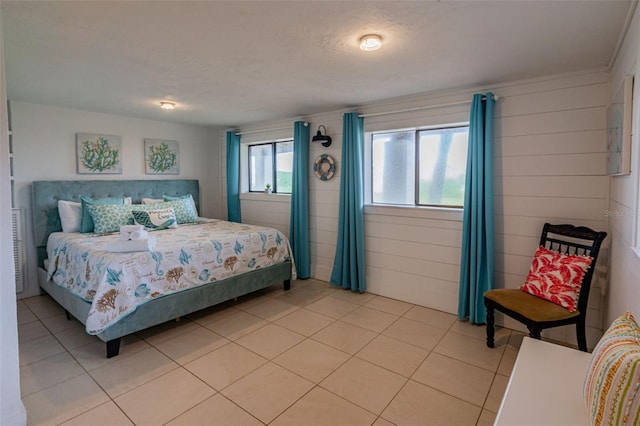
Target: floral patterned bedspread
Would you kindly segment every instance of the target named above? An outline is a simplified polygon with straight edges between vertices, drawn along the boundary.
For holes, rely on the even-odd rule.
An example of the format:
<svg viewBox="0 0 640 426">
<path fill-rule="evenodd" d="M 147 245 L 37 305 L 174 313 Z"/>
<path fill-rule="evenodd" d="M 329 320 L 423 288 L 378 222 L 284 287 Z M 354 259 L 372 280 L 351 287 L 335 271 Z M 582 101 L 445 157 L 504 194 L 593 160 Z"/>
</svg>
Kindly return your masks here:
<svg viewBox="0 0 640 426">
<path fill-rule="evenodd" d="M 118 233 L 100 236 L 76 233 L 54 233 L 50 235 L 47 246 L 49 260 L 48 277 L 59 285 L 92 304 L 86 323 L 86 331 L 90 334 L 97 334 L 135 310 L 138 306 L 156 297 L 173 293 L 292 259 L 292 280 L 296 277 L 288 239 L 276 229 L 216 220 L 207 220 L 203 223 L 191 225 L 182 225 L 178 228 L 152 232 L 157 241 L 154 252 L 113 253 L 105 251 L 105 245 L 120 238 Z"/>
</svg>

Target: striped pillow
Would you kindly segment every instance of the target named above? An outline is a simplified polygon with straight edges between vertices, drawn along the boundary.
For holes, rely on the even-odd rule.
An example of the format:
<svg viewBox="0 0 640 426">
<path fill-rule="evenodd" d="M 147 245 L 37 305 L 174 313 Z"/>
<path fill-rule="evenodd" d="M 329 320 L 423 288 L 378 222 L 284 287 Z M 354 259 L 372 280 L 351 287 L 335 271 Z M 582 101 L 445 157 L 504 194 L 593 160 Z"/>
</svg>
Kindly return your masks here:
<svg viewBox="0 0 640 426">
<path fill-rule="evenodd" d="M 592 425 L 640 425 L 640 328 L 632 315 L 628 312 L 613 322 L 595 348 L 584 386 L 584 394 Z"/>
</svg>

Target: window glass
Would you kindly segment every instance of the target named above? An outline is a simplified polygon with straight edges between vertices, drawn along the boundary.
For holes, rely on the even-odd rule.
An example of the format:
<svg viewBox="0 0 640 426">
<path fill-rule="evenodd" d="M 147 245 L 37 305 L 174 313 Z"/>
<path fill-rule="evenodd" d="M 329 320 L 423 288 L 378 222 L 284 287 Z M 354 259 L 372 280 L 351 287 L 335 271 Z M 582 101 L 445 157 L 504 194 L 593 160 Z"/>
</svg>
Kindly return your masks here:
<svg viewBox="0 0 640 426">
<path fill-rule="evenodd" d="M 464 202 L 465 176 L 466 169 L 468 134 L 468 128 L 456 128 L 429 130 L 423 130 L 418 133 L 419 141 L 419 181 L 418 204 L 427 205 L 462 206 Z"/>
<path fill-rule="evenodd" d="M 249 146 L 249 168 L 250 172 L 249 187 L 249 191 L 263 191 L 268 183 L 271 186 L 273 186 L 273 161 L 272 144 L 262 144 Z"/>
<path fill-rule="evenodd" d="M 292 193 L 292 179 L 293 157 L 293 141 L 289 141 L 287 142 L 279 142 L 275 144 L 276 150 L 276 183 L 275 190 L 279 193 Z"/>
<path fill-rule="evenodd" d="M 275 193 L 292 193 L 292 187 L 293 145 L 293 141 L 285 141 L 281 142 L 273 142 L 256 144 L 248 146 L 249 168 L 249 192 L 263 192 L 268 184 L 271 191 Z"/>
<path fill-rule="evenodd" d="M 468 138 L 468 126 L 432 129 L 373 133 L 370 140 L 371 202 L 375 204 L 416 205 L 452 207 L 462 207 L 464 203 L 464 194 Z"/>
<path fill-rule="evenodd" d="M 399 204 L 414 205 L 415 167 L 415 132 L 410 132 L 398 132 L 374 134 L 372 139 L 372 203 Z"/>
</svg>

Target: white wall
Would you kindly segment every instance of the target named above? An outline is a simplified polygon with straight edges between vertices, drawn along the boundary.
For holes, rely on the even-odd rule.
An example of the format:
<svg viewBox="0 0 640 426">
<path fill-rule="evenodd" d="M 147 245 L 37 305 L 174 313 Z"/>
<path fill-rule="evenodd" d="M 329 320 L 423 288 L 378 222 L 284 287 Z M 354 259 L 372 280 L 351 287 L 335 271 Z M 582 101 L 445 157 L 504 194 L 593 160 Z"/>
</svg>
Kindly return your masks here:
<svg viewBox="0 0 640 426">
<path fill-rule="evenodd" d="M 582 73 L 500 84 L 475 90 L 448 91 L 389 100 L 361 106 L 356 109 L 363 114 L 470 100 L 474 92 L 492 90 L 501 97 L 496 107 L 494 152 L 495 170 L 496 250 L 497 287 L 518 288 L 524 281 L 544 223 L 573 223 L 606 231 L 607 224 L 604 212 L 608 204 L 608 179 L 605 175 L 605 137 L 608 76 L 602 69 Z M 453 313 L 457 312 L 462 213 L 421 208 L 366 207 L 365 216 L 367 289 L 371 292 Z M 321 182 L 310 172 L 310 211 L 312 276 L 324 280 L 330 279 L 336 243 L 341 163 L 342 110 L 308 117 L 313 135 L 319 124 L 324 124 L 334 141 L 330 149 L 312 143 L 310 163 L 321 153 L 328 153 L 337 160 L 337 173 L 331 181 Z M 468 104 L 365 119 L 365 132 L 468 121 L 469 108 Z M 242 196 L 243 222 L 272 224 L 288 230 L 288 204 L 278 199 L 248 199 Z M 588 324 L 588 340 L 592 347 L 601 333 L 601 299 L 600 280 L 595 280 L 589 303 Z M 545 332 L 547 337 L 575 343 L 575 327 L 565 327 Z M 245 131 L 292 126 L 292 119 L 241 128 Z M 292 131 L 281 131 L 274 135 L 267 133 L 250 135 L 252 141 L 291 136 Z M 519 323 L 507 319 L 507 326 L 523 329 Z M 220 134 L 221 158 L 224 159 L 224 135 Z"/>
<path fill-rule="evenodd" d="M 332 145 L 327 148 L 318 143 L 311 144 L 309 157 L 310 244 L 312 263 L 311 276 L 328 282 L 331 273 L 337 236 L 338 205 L 341 170 L 339 165 L 341 152 L 342 112 L 333 112 L 324 114 L 318 114 L 308 118 L 295 118 L 243 127 L 241 132 L 248 132 L 252 134 L 240 136 L 242 144 L 283 139 L 293 137 L 293 123 L 297 120 L 305 120 L 309 122 L 311 136 L 315 135 L 320 124 L 325 125 L 328 135 L 334 139 Z M 242 222 L 273 227 L 289 236 L 290 195 L 249 193 L 241 193 L 241 204 Z M 332 155 L 338 165 L 334 177 L 328 181 L 321 181 L 316 178 L 313 169 L 313 161 L 322 153 Z M 223 216 L 226 217 L 226 132 L 220 132 L 220 157 L 223 161 L 221 171 Z M 287 130 L 267 131 L 262 130 L 288 128 Z"/>
<path fill-rule="evenodd" d="M 605 327 L 626 311 L 631 312 L 640 320 L 640 283 L 637 278 L 640 274 L 640 259 L 633 249 L 636 244 L 636 223 L 638 219 L 638 201 L 640 158 L 640 8 L 637 8 L 623 45 L 611 71 L 610 97 L 614 96 L 625 75 L 635 75 L 633 110 L 632 146 L 631 150 L 632 160 L 632 171 L 630 175 L 611 177 L 611 198 L 609 209 L 619 214 L 610 218 L 610 235 L 612 240 L 609 293 L 606 302 Z"/>
<path fill-rule="evenodd" d="M 26 208 L 26 217 L 31 219 L 31 181 L 38 180 L 130 179 L 158 179 L 162 176 L 145 174 L 143 140 L 149 138 L 178 140 L 179 144 L 180 162 L 180 175 L 166 175 L 165 178 L 196 179 L 200 180 L 201 215 L 209 217 L 220 217 L 220 204 L 215 201 L 220 199 L 218 180 L 213 180 L 214 170 L 221 160 L 217 157 L 218 129 L 148 120 L 21 102 L 11 102 L 15 176 L 16 207 Z M 123 173 L 119 175 L 77 175 L 76 170 L 76 145 L 75 136 L 77 132 L 109 134 L 121 136 L 123 147 Z M 28 297 L 39 293 L 36 272 L 36 254 L 31 220 L 27 220 L 27 254 L 28 260 L 25 289 L 18 297 Z"/>
<path fill-rule="evenodd" d="M 517 288 L 525 278 L 531 256 L 539 240 L 540 230 L 544 221 L 588 226 L 597 230 L 607 230 L 608 179 L 605 175 L 606 153 L 606 111 L 607 77 L 605 73 L 594 72 L 573 77 L 552 79 L 534 84 L 500 89 L 500 94 L 506 97 L 500 107 L 496 147 L 496 207 L 497 251 L 498 286 Z M 602 314 L 601 310 L 603 280 L 598 272 L 592 284 L 587 315 L 587 340 L 590 347 L 594 346 L 601 334 Z M 547 330 L 543 335 L 575 344 L 575 326 Z M 607 249 L 601 252 L 600 264 L 607 264 Z M 512 326 L 516 323 L 509 319 L 506 324 Z"/>
<path fill-rule="evenodd" d="M 0 262 L 1 266 L 0 271 L 0 418 L 0 425 L 25 425 L 27 421 L 26 412 L 20 398 L 20 384 L 18 354 L 17 318 L 17 311 L 14 299 L 15 291 L 11 215 L 11 196 L 9 150 L 4 64 L 2 37 L 2 31 L 0 27 Z"/>
</svg>

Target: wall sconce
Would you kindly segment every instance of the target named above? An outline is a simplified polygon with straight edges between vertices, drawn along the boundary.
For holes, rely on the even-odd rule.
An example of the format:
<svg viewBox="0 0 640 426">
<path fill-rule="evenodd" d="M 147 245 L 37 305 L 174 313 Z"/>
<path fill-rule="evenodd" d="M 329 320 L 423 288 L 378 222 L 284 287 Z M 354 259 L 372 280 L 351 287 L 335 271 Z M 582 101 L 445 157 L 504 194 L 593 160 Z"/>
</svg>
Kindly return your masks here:
<svg viewBox="0 0 640 426">
<path fill-rule="evenodd" d="M 332 141 L 331 137 L 326 134 L 327 132 L 326 127 L 323 125 L 319 125 L 317 132 L 317 134 L 312 138 L 312 142 L 321 142 L 324 147 L 328 147 L 330 146 Z M 320 128 L 324 128 L 324 136 L 321 132 Z"/>
</svg>

